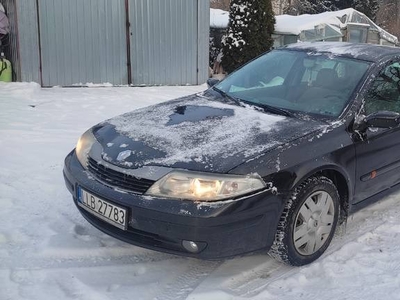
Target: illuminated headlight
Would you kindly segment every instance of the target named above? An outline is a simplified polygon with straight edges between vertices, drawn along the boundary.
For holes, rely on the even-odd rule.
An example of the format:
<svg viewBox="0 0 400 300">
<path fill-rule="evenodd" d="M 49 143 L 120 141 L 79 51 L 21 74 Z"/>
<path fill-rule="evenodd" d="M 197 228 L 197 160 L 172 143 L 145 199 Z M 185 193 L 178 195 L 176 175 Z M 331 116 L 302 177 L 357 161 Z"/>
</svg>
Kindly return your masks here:
<svg viewBox="0 0 400 300">
<path fill-rule="evenodd" d="M 93 144 L 95 143 L 96 139 L 93 134 L 91 129 L 90 129 L 84 133 L 80 138 L 76 146 L 76 154 L 79 161 L 84 168 L 87 168 L 89 151 L 90 151 Z"/>
<path fill-rule="evenodd" d="M 235 197 L 263 189 L 266 185 L 262 179 L 256 176 L 217 175 L 213 175 L 201 173 L 181 171 L 173 171 L 162 178 L 154 184 L 146 193 L 147 195 L 181 199 L 185 199 L 197 201 L 216 201 Z"/>
</svg>

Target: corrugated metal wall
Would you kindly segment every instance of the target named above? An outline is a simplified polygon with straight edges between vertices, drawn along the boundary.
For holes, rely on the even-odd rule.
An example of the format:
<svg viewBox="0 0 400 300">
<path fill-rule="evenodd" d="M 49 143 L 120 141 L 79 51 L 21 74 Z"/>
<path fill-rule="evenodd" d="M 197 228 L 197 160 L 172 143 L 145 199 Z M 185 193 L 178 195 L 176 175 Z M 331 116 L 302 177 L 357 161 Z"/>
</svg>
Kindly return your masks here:
<svg viewBox="0 0 400 300">
<path fill-rule="evenodd" d="M 9 43 L 5 50 L 6 57 L 11 60 L 13 69 L 13 80 L 17 80 L 17 81 L 21 80 L 20 75 L 19 68 L 20 68 L 18 52 L 17 27 L 17 20 L 16 5 L 15 0 L 3 0 L 0 3 L 4 5 L 8 17 L 10 22 L 10 32 L 9 37 L 6 42 L 8 41 Z"/>
<path fill-rule="evenodd" d="M 39 13 L 42 59 L 42 70 L 43 86 L 63 85 L 65 86 L 88 82 L 99 83 L 128 84 L 127 69 L 127 55 L 125 17 L 125 4 L 123 0 L 39 0 Z"/>
<path fill-rule="evenodd" d="M 198 52 L 198 71 L 197 84 L 201 84 L 206 82 L 208 78 L 209 72 L 209 40 L 210 30 L 209 26 L 210 22 L 210 1 L 198 0 L 198 38 L 197 42 Z"/>
<path fill-rule="evenodd" d="M 11 27 L 10 40 L 10 54 L 13 65 L 15 80 L 24 81 L 32 81 L 40 83 L 40 67 L 39 48 L 36 1 L 28 0 L 3 0 L 5 5 L 10 22 Z"/>
<path fill-rule="evenodd" d="M 40 83 L 40 62 L 39 47 L 38 28 L 37 9 L 36 2 L 31 0 L 18 0 L 17 3 L 18 32 L 19 49 L 20 71 L 22 81 L 32 81 Z"/>
<path fill-rule="evenodd" d="M 197 84 L 197 56 L 198 50 L 197 45 L 198 32 L 197 28 L 198 24 L 197 19 L 197 0 L 131 0 L 129 9 L 131 25 L 131 52 L 133 84 Z"/>
<path fill-rule="evenodd" d="M 18 76 L 17 80 L 38 82 L 44 86 L 84 84 L 89 82 L 98 83 L 145 85 L 166 85 L 201 84 L 207 80 L 208 72 L 209 0 L 203 0 L 1 0 L 10 6 L 10 13 L 15 16 L 12 38 L 12 56 Z M 127 17 L 131 23 L 127 33 Z M 132 77 L 130 82 L 130 72 Z"/>
</svg>

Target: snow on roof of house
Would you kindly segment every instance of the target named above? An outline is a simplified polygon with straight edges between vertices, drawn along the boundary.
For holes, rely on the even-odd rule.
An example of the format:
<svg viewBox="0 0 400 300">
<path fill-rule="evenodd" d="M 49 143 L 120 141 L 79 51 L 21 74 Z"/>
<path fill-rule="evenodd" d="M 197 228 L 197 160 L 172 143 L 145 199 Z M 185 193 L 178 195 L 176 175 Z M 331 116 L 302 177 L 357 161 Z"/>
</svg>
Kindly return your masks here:
<svg viewBox="0 0 400 300">
<path fill-rule="evenodd" d="M 383 38 L 394 43 L 398 42 L 397 37 L 389 33 L 377 25 L 362 13 L 352 8 L 342 10 L 326 12 L 312 15 L 308 14 L 298 15 L 300 16 L 282 15 L 276 16 L 275 33 L 282 34 L 290 34 L 299 35 L 302 31 L 314 29 L 317 26 L 324 24 L 332 25 L 329 27 L 339 30 L 346 27 L 348 23 L 353 24 L 369 26 L 373 30 L 379 31 Z"/>
<path fill-rule="evenodd" d="M 326 23 L 340 27 L 338 28 L 344 27 L 344 23 L 341 22 L 340 18 L 352 12 L 352 9 L 346 9 L 346 10 L 327 12 L 322 13 L 318 14 L 305 14 L 296 16 L 288 15 L 282 15 L 276 16 L 275 33 L 299 35 L 303 30 L 314 29 L 315 26 Z"/>
<path fill-rule="evenodd" d="M 353 24 L 369 26 L 370 29 L 378 31 L 383 38 L 393 43 L 398 43 L 397 37 L 389 33 L 377 25 L 362 13 L 352 8 L 342 10 L 326 12 L 318 14 L 305 14 L 296 16 L 286 15 L 279 15 L 275 16 L 276 20 L 275 29 L 275 33 L 280 34 L 288 34 L 299 35 L 302 31 L 313 30 L 318 26 L 326 24 L 339 35 L 341 29 L 345 28 L 348 23 Z M 210 9 L 210 27 L 215 28 L 227 28 L 229 21 L 229 12 L 218 9 Z"/>
<path fill-rule="evenodd" d="M 230 12 L 219 9 L 212 9 L 211 7 L 210 12 L 210 27 L 213 28 L 226 28 L 228 27 L 229 19 L 229 13 Z"/>
</svg>

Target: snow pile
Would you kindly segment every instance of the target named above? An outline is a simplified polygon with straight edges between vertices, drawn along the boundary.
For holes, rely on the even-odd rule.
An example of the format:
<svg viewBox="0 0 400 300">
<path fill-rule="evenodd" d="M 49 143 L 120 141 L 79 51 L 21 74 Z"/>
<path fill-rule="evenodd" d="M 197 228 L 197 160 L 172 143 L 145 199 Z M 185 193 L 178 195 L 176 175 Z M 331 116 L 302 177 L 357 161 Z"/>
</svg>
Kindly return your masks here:
<svg viewBox="0 0 400 300">
<path fill-rule="evenodd" d="M 383 38 L 395 44 L 398 43 L 397 37 L 384 30 L 373 22 L 363 14 L 352 8 L 335 11 L 330 11 L 318 14 L 305 14 L 296 16 L 288 15 L 279 15 L 275 16 L 276 21 L 274 34 L 282 34 L 299 35 L 304 31 L 313 30 L 321 26 L 328 26 L 332 32 L 336 32 L 336 36 L 342 36 L 341 29 L 346 28 L 347 24 L 352 23 L 359 25 L 364 25 L 370 27 L 370 29 L 378 31 Z M 217 28 L 227 28 L 229 20 L 229 12 L 224 12 L 224 19 L 220 18 L 218 24 Z M 216 12 L 211 12 L 212 16 Z"/>
<path fill-rule="evenodd" d="M 340 34 L 340 28 L 345 27 L 345 22 L 341 22 L 341 17 L 346 16 L 352 13 L 355 10 L 350 8 L 343 10 L 330 12 L 326 12 L 312 15 L 306 14 L 296 16 L 288 15 L 282 15 L 276 16 L 275 33 L 282 34 L 291 34 L 298 35 L 304 30 L 314 29 L 314 27 L 323 24 L 328 24 L 335 25 L 338 29 Z"/>
<path fill-rule="evenodd" d="M 219 9 L 212 9 L 211 7 L 210 12 L 210 27 L 213 28 L 227 28 L 229 21 L 229 12 Z"/>
<path fill-rule="evenodd" d="M 382 37 L 391 42 L 396 44 L 398 41 L 397 37 L 389 33 L 377 25 L 363 14 L 352 8 L 341 10 L 333 11 L 310 15 L 311 14 L 305 14 L 297 16 L 283 15 L 276 16 L 275 34 L 288 34 L 299 35 L 304 31 L 313 30 L 321 26 L 329 26 L 332 32 L 336 32 L 337 36 L 342 36 L 341 29 L 345 29 L 348 24 L 366 25 L 372 30 L 378 31 Z M 332 33 L 330 33 L 333 37 Z"/>
</svg>

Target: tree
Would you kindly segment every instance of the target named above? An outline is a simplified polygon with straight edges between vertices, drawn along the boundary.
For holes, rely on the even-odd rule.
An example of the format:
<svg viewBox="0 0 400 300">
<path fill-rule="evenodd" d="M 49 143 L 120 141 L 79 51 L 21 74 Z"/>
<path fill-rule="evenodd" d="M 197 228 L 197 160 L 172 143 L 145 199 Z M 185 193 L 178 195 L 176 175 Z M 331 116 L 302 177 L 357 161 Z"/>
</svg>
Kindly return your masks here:
<svg viewBox="0 0 400 300">
<path fill-rule="evenodd" d="M 336 10 L 340 10 L 352 7 L 354 6 L 354 0 L 333 0 L 332 3 Z"/>
<path fill-rule="evenodd" d="M 332 11 L 344 9 L 349 8 L 353 8 L 363 13 L 367 16 L 372 20 L 375 21 L 376 17 L 379 7 L 379 0 L 320 0 L 293 0 L 287 9 L 287 13 L 295 15 L 304 14 L 314 14 L 321 13 L 327 11 Z"/>
<path fill-rule="evenodd" d="M 328 11 L 334 10 L 335 8 L 332 2 L 336 0 L 330 1 L 332 0 L 293 0 L 286 9 L 286 13 L 293 14 L 291 15 L 310 14 L 316 14 Z"/>
<path fill-rule="evenodd" d="M 355 0 L 353 8 L 363 13 L 367 16 L 372 20 L 375 21 L 379 7 L 379 5 L 378 0 Z"/>
<path fill-rule="evenodd" d="M 275 18 L 272 9 L 271 0 L 261 0 L 257 1 L 247 0 L 232 0 L 230 7 L 230 16 L 228 30 L 222 41 L 223 45 L 223 52 L 222 65 L 227 72 L 231 72 L 245 63 L 271 48 L 273 44 L 273 40 L 271 35 L 274 31 Z"/>
<path fill-rule="evenodd" d="M 377 24 L 389 32 L 395 35 L 400 39 L 400 2 L 397 0 L 383 0 L 378 11 L 377 16 L 377 21 L 376 19 Z"/>
<path fill-rule="evenodd" d="M 309 14 L 316 14 L 324 12 L 333 10 L 332 4 L 331 2 L 333 1 L 325 0 L 309 0 L 307 1 L 299 1 L 300 5 L 299 10 L 300 8 L 300 14 L 308 13 Z"/>
<path fill-rule="evenodd" d="M 226 11 L 229 10 L 230 0 L 210 0 L 210 7 L 212 8 L 226 10 Z"/>
<path fill-rule="evenodd" d="M 376 16 L 379 8 L 379 1 L 377 0 L 333 0 L 332 2 L 333 8 L 334 6 L 336 11 L 337 10 L 348 8 L 350 7 L 355 9 L 363 13 L 367 16 L 372 20 L 374 21 L 376 20 Z"/>
</svg>

